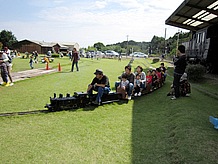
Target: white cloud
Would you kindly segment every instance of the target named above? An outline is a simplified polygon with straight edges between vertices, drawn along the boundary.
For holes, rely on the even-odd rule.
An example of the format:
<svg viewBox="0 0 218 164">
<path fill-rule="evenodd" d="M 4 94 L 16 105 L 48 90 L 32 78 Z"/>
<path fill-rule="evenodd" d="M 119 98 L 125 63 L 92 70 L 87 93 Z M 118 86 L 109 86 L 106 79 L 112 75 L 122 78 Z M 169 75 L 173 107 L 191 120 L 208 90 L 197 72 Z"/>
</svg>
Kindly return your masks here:
<svg viewBox="0 0 218 164">
<path fill-rule="evenodd" d="M 138 9 L 142 7 L 142 6 L 139 1 L 135 0 L 122 0 L 116 1 L 112 0 L 112 1 L 117 3 L 126 8 L 131 9 L 135 8 Z"/>
<path fill-rule="evenodd" d="M 153 35 L 164 36 L 164 31 L 167 26 L 168 30 L 168 36 L 173 34 L 179 30 L 165 25 L 165 21 L 180 4 L 184 0 L 170 0 L 166 1 L 158 0 L 118 0 L 120 1 L 112 0 L 98 0 L 93 3 L 89 3 L 71 4 L 63 5 L 62 0 L 52 0 L 62 4 L 60 5 L 41 10 L 38 15 L 40 20 L 31 22 L 1 22 L 14 32 L 18 39 L 23 39 L 25 38 L 37 40 L 54 41 L 75 41 L 80 43 L 80 45 L 87 47 L 88 45 L 92 45 L 96 42 L 102 42 L 105 44 L 109 44 L 119 42 L 126 40 L 126 36 L 129 35 L 129 39 L 137 41 L 150 41 Z M 117 10 L 117 5 L 123 7 L 118 9 Z"/>
<path fill-rule="evenodd" d="M 107 3 L 106 1 L 96 1 L 94 7 L 99 8 L 97 9 L 102 9 L 106 7 Z"/>
</svg>

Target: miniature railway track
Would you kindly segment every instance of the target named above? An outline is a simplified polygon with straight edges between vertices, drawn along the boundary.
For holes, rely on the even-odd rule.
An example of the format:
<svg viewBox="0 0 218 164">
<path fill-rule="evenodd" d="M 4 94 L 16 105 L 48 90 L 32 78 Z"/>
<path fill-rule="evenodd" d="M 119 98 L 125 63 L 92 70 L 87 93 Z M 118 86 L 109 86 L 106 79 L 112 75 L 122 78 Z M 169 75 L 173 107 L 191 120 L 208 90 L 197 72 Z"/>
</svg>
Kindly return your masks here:
<svg viewBox="0 0 218 164">
<path fill-rule="evenodd" d="M 48 113 L 50 112 L 47 110 L 33 110 L 35 111 L 31 111 L 17 112 L 12 112 L 4 113 L 0 113 L 0 117 L 15 116 L 28 115 L 33 114 Z"/>
<path fill-rule="evenodd" d="M 200 85 L 194 84 L 192 84 L 192 87 L 198 91 L 208 96 L 209 97 L 213 98 L 217 100 L 218 100 L 218 95 L 215 93 L 213 93 L 205 89 L 200 87 Z"/>
</svg>

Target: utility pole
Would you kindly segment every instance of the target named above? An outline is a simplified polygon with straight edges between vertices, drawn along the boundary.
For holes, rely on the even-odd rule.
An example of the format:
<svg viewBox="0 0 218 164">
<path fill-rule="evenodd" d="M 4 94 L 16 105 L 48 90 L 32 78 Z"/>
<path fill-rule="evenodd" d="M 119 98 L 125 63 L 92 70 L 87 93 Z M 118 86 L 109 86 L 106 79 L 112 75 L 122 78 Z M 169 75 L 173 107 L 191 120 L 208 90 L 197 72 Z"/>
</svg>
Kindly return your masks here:
<svg viewBox="0 0 218 164">
<path fill-rule="evenodd" d="M 166 36 L 167 28 L 165 28 L 165 34 L 164 39 L 165 37 L 164 42 L 164 54 L 166 55 L 167 54 L 166 47 Z"/>
<path fill-rule="evenodd" d="M 128 50 L 128 43 L 129 39 L 128 41 L 129 35 L 127 35 L 127 48 L 126 59 L 129 53 Z"/>
<path fill-rule="evenodd" d="M 178 30 L 177 40 L 176 51 L 178 48 L 179 44 L 179 40 L 180 30 Z"/>
</svg>

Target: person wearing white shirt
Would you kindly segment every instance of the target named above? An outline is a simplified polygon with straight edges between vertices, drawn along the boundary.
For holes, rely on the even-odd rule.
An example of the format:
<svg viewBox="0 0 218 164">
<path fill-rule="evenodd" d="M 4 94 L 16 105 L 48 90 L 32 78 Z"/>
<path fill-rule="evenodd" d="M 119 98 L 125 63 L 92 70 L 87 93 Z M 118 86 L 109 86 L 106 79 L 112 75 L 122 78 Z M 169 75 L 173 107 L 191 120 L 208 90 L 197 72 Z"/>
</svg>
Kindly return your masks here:
<svg viewBox="0 0 218 164">
<path fill-rule="evenodd" d="M 10 54 L 10 49 L 7 48 L 9 47 L 5 47 L 4 50 L 9 60 L 6 62 L 5 62 L 7 67 L 8 75 L 9 78 L 11 83 L 9 84 L 12 85 L 13 85 L 13 80 L 11 75 L 12 63 L 12 58 Z"/>
<path fill-rule="evenodd" d="M 7 69 L 6 62 L 8 62 L 9 59 L 8 58 L 6 54 L 1 51 L 0 52 L 0 64 L 1 72 L 1 76 L 3 80 L 3 83 L 0 85 L 5 86 L 7 86 L 5 87 L 10 86 L 8 79 L 8 73 Z"/>
</svg>

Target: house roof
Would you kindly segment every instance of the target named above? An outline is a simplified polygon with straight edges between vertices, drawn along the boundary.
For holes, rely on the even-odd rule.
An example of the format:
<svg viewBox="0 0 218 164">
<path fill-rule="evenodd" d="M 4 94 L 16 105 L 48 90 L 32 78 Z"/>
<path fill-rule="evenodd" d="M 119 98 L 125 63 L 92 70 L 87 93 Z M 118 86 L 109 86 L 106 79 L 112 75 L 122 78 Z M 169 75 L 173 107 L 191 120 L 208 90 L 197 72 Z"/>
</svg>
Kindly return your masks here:
<svg viewBox="0 0 218 164">
<path fill-rule="evenodd" d="M 43 47 L 52 47 L 58 43 L 52 42 L 47 42 L 41 41 L 43 42 L 39 41 L 32 40 L 28 40 L 26 41 L 32 42 L 39 45 Z"/>
<path fill-rule="evenodd" d="M 69 46 L 73 46 L 79 43 L 73 42 L 65 42 L 67 43 L 61 42 L 48 42 L 40 41 L 30 40 L 24 39 L 27 41 L 32 42 L 39 45 L 43 47 L 52 47 L 58 44 L 61 48 L 69 48 Z"/>
<path fill-rule="evenodd" d="M 172 14 L 166 21 L 165 23 L 168 25 L 176 26 L 177 27 L 187 29 L 192 31 L 196 31 L 203 28 L 207 27 L 211 25 L 218 24 L 218 0 L 184 0 L 184 1 Z"/>
</svg>

